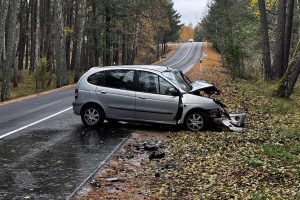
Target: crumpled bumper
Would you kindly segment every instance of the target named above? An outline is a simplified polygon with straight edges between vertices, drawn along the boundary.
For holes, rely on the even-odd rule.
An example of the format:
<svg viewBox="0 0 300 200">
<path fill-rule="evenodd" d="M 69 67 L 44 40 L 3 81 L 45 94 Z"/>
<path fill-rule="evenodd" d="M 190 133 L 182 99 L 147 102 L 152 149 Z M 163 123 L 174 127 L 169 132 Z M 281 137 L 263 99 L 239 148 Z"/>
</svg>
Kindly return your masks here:
<svg viewBox="0 0 300 200">
<path fill-rule="evenodd" d="M 229 117 L 219 118 L 217 118 L 213 121 L 218 124 L 224 125 L 230 129 L 231 130 L 235 132 L 241 132 L 243 130 L 242 126 L 244 126 L 246 118 L 246 114 L 244 113 L 240 113 L 242 114 L 229 114 Z"/>
</svg>

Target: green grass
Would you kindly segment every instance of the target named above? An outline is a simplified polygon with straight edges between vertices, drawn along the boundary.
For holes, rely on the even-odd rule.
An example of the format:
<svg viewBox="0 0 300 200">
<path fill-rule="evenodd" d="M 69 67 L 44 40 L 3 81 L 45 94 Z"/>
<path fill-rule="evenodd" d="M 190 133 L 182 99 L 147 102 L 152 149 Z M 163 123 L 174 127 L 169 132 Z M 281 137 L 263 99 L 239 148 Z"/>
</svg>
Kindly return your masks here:
<svg viewBox="0 0 300 200">
<path fill-rule="evenodd" d="M 251 200 L 267 200 L 268 199 L 266 195 L 260 192 L 256 192 L 252 193 L 252 195 Z"/>
<path fill-rule="evenodd" d="M 262 162 L 254 158 L 250 158 L 252 159 L 247 160 L 247 164 L 253 167 L 258 167 L 262 165 Z"/>
<path fill-rule="evenodd" d="M 280 146 L 276 145 L 273 145 L 269 146 L 263 146 L 263 154 L 264 154 L 269 157 L 274 158 L 281 161 L 292 162 L 297 159 L 296 155 L 293 154 L 293 151 L 290 150 L 289 147 Z"/>
</svg>

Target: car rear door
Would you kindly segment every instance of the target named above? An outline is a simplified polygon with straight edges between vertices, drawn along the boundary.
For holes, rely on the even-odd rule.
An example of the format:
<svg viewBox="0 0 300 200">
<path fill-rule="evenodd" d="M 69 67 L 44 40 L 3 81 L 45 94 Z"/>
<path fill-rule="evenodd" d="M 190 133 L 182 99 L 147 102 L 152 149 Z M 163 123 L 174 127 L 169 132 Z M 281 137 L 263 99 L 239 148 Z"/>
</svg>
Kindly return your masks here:
<svg viewBox="0 0 300 200">
<path fill-rule="evenodd" d="M 97 86 L 96 91 L 98 98 L 101 103 L 105 108 L 106 112 L 106 118 L 119 119 L 134 119 L 135 101 L 136 92 L 134 90 L 134 86 L 133 82 L 134 78 L 134 70 L 118 69 L 114 70 L 110 70 L 106 71 L 104 79 L 102 86 Z"/>
<path fill-rule="evenodd" d="M 146 71 L 138 71 L 138 86 L 136 94 L 136 104 L 135 119 L 144 121 L 161 122 L 176 122 L 176 115 L 178 110 L 179 104 L 179 96 L 173 96 L 168 92 L 170 88 L 175 87 L 164 79 L 158 75 L 154 73 Z"/>
</svg>

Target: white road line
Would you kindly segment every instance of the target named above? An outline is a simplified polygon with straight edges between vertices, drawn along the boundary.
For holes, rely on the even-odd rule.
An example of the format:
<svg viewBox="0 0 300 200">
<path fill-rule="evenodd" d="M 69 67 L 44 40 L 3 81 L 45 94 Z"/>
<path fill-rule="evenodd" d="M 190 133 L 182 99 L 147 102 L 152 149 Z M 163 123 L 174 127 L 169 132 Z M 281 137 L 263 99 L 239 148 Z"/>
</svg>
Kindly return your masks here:
<svg viewBox="0 0 300 200">
<path fill-rule="evenodd" d="M 186 54 L 177 62 L 167 66 L 167 67 L 171 67 L 179 63 L 187 56 L 191 49 L 193 45 L 191 43 L 191 45 Z"/>
<path fill-rule="evenodd" d="M 49 116 L 37 121 L 22 127 L 12 131 L 0 136 L 0 139 L 2 139 L 8 136 L 18 132 L 25 129 L 35 125 L 49 119 L 61 114 L 67 111 L 72 109 L 72 107 L 70 107 L 54 114 Z"/>
</svg>

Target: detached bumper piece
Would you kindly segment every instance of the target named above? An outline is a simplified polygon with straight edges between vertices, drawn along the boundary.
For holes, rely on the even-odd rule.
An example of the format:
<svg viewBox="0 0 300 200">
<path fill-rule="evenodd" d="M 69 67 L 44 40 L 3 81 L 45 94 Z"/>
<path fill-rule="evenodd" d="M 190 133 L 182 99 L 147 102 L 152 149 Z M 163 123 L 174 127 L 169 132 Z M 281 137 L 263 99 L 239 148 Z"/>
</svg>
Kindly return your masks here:
<svg viewBox="0 0 300 200">
<path fill-rule="evenodd" d="M 230 119 L 226 118 L 227 119 L 215 119 L 215 123 L 221 124 L 226 126 L 227 127 L 231 130 L 235 132 L 242 132 L 243 128 L 240 127 L 244 125 L 246 117 L 246 116 L 245 112 L 240 114 L 229 114 Z"/>
</svg>

